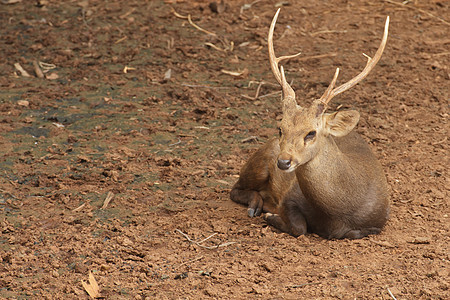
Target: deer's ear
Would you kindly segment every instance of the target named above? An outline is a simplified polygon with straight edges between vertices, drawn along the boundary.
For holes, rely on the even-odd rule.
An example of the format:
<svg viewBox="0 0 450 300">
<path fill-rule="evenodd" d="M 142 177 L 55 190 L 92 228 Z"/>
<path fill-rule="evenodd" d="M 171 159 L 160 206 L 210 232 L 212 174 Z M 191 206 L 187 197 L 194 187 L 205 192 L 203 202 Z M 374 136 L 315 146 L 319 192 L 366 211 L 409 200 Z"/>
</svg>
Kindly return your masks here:
<svg viewBox="0 0 450 300">
<path fill-rule="evenodd" d="M 350 110 L 348 111 L 343 111 L 335 112 L 331 114 L 326 114 L 323 116 L 324 120 L 325 128 L 326 133 L 337 137 L 341 137 L 346 135 L 352 131 L 357 124 L 359 120 L 360 114 L 356 111 Z"/>
</svg>

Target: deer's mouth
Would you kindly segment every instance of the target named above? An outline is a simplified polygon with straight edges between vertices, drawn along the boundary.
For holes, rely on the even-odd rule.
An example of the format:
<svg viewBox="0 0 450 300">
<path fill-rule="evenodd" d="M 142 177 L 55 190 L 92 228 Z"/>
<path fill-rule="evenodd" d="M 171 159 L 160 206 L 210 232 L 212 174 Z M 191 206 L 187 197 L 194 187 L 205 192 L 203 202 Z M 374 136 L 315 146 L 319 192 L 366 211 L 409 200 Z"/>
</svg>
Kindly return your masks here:
<svg viewBox="0 0 450 300">
<path fill-rule="evenodd" d="M 298 166 L 298 163 L 292 163 L 290 167 L 287 169 L 282 170 L 280 169 L 282 171 L 286 173 L 290 173 L 294 171 L 295 171 Z"/>
</svg>

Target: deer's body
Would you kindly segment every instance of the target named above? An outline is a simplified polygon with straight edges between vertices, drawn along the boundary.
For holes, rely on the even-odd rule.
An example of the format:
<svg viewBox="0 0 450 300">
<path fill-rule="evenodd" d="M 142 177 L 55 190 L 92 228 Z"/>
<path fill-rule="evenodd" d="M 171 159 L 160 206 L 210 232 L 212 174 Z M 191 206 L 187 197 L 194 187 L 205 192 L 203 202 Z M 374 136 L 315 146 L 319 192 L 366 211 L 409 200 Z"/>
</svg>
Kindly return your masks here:
<svg viewBox="0 0 450 300">
<path fill-rule="evenodd" d="M 294 172 L 287 173 L 277 168 L 277 158 L 280 153 L 279 139 L 272 139 L 255 152 L 242 169 L 239 180 L 234 186 L 231 193 L 231 197 L 233 201 L 248 205 L 257 198 L 260 202 L 263 211 L 269 213 L 268 218 L 272 218 L 273 224 L 281 230 L 296 236 L 310 232 L 314 232 L 325 238 L 357 238 L 380 232 L 388 218 L 389 208 L 386 179 L 380 165 L 367 144 L 355 131 L 345 136 L 338 138 L 332 138 L 316 157 L 304 165 L 298 167 Z M 249 214 L 254 217 L 256 209 L 249 208 Z M 278 221 L 274 215 L 281 216 Z"/>
<path fill-rule="evenodd" d="M 272 225 L 295 236 L 311 232 L 316 233 L 326 238 L 361 238 L 370 234 L 379 233 L 388 219 L 389 208 L 386 178 L 382 169 L 367 143 L 353 130 L 359 120 L 359 114 L 355 111 L 341 111 L 329 114 L 325 112 L 326 106 L 332 97 L 346 90 L 364 78 L 380 58 L 387 38 L 387 20 L 382 43 L 373 60 L 369 58 L 368 64 L 361 74 L 340 87 L 333 89 L 339 70 L 337 70 L 332 82 L 322 98 L 317 100 L 307 109 L 296 104 L 294 92 L 285 79 L 283 68 L 278 69 L 278 62 L 288 57 L 278 58 L 274 56 L 272 37 L 278 11 L 272 23 L 269 33 L 269 52 L 272 70 L 283 89 L 283 118 L 280 124 L 280 139 L 272 139 L 258 150 L 242 168 L 239 179 L 231 191 L 231 199 L 236 202 L 248 205 L 248 214 L 252 217 L 266 211 L 265 219 Z"/>
</svg>

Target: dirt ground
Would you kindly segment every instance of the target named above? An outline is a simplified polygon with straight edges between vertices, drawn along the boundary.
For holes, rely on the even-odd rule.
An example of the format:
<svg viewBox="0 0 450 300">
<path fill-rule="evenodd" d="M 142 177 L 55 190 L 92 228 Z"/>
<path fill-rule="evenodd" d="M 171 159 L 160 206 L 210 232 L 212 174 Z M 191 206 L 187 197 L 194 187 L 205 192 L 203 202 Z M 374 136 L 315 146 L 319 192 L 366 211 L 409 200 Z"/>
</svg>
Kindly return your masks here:
<svg viewBox="0 0 450 300">
<path fill-rule="evenodd" d="M 98 296 L 108 299 L 247 299 L 446 299 L 450 298 L 448 135 L 450 68 L 450 3 L 445 1 L 308 1 L 226 1 L 226 6 L 208 1 L 86 1 L 26 0 L 13 4 L 0 3 L 0 169 L 0 299 L 89 299 L 82 282 L 88 283 L 90 270 L 100 289 Z M 384 55 L 372 73 L 360 84 L 332 101 L 330 111 L 339 107 L 356 109 L 362 114 L 357 130 L 369 143 L 384 167 L 390 187 L 391 219 L 381 234 L 358 240 L 326 240 L 312 234 L 295 238 L 267 226 L 262 218 L 248 218 L 246 208 L 230 201 L 229 193 L 242 165 L 259 146 L 278 133 L 275 122 L 281 118 L 280 90 L 269 68 L 266 35 L 276 8 L 282 7 L 275 34 L 275 50 L 280 56 L 301 51 L 303 55 L 284 64 L 300 103 L 307 105 L 323 93 L 338 66 L 341 70 L 338 85 L 356 75 L 367 63 L 362 53 L 373 55 L 380 42 L 386 15 L 391 17 L 390 34 Z M 15 68 L 16 63 L 29 73 L 29 78 Z M 44 73 L 35 72 L 35 63 Z"/>
</svg>

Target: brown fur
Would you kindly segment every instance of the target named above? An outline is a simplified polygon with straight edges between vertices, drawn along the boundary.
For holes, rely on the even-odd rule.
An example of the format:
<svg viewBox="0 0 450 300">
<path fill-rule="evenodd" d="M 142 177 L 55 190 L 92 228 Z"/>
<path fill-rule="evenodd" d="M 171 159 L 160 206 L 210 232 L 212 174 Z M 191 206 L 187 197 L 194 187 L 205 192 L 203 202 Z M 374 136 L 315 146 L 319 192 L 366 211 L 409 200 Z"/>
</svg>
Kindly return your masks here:
<svg viewBox="0 0 450 300">
<path fill-rule="evenodd" d="M 355 111 L 340 111 L 325 115 L 326 106 L 332 98 L 350 88 L 362 80 L 375 66 L 381 57 L 387 41 L 389 16 L 386 20 L 384 34 L 380 45 L 374 57 L 369 59 L 363 71 L 354 78 L 338 87 L 334 88 L 339 72 L 338 68 L 329 86 L 321 98 L 314 101 L 309 108 L 303 108 L 296 103 L 294 91 L 286 80 L 283 68 L 278 66 L 279 61 L 299 55 L 276 57 L 273 47 L 273 32 L 280 9 L 273 18 L 268 37 L 268 49 L 272 72 L 282 88 L 283 93 L 282 102 L 283 116 L 280 126 L 280 139 L 273 139 L 258 150 L 242 168 L 239 179 L 231 191 L 231 200 L 247 205 L 249 217 L 260 215 L 264 210 L 267 222 L 281 230 L 296 236 L 310 232 L 316 233 L 326 238 L 361 238 L 370 234 L 379 233 L 388 219 L 389 208 L 386 178 L 381 167 L 365 141 L 353 130 L 359 120 L 359 113 Z"/>
</svg>

